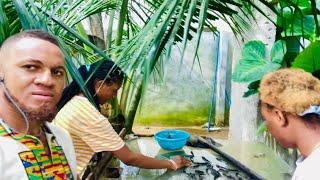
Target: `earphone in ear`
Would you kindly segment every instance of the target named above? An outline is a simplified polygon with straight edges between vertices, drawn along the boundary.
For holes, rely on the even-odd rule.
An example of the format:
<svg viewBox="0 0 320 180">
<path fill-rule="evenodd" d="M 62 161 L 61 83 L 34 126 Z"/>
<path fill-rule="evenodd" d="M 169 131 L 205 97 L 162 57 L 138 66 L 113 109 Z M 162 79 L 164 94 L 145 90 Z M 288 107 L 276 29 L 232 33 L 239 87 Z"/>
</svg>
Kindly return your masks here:
<svg viewBox="0 0 320 180">
<path fill-rule="evenodd" d="M 30 125 L 29 126 L 29 122 L 25 112 L 21 109 L 17 103 L 12 97 L 9 92 L 4 82 L 4 78 L 2 77 L 0 77 L 0 81 L 1 85 L 3 88 L 4 93 L 5 95 L 8 99 L 20 113 L 21 113 L 26 124 L 26 128 L 25 132 L 23 136 L 26 136 L 28 134 Z"/>
</svg>

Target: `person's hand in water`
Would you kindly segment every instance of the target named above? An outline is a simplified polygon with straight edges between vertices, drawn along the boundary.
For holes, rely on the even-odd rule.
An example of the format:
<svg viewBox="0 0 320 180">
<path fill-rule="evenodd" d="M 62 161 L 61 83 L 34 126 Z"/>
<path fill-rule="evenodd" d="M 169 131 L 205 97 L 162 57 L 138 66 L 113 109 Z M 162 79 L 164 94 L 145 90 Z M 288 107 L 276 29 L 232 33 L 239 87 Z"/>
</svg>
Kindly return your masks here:
<svg viewBox="0 0 320 180">
<path fill-rule="evenodd" d="M 173 170 L 177 170 L 181 168 L 190 166 L 193 163 L 190 160 L 186 159 L 181 156 L 174 156 L 173 158 L 169 160 L 171 162 L 172 166 L 171 170 L 172 169 Z"/>
</svg>

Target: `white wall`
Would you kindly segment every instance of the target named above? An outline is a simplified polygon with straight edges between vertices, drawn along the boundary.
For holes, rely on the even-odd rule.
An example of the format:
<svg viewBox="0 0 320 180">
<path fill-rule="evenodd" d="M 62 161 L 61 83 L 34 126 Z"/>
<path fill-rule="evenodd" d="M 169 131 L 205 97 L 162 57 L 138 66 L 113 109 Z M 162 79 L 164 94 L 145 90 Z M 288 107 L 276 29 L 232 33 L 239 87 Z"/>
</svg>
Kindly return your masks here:
<svg viewBox="0 0 320 180">
<path fill-rule="evenodd" d="M 238 83 L 232 82 L 231 93 L 231 106 L 229 124 L 229 136 L 230 140 L 235 141 L 253 141 L 257 140 L 256 132 L 257 128 L 258 110 L 257 106 L 258 100 L 258 95 L 256 95 L 245 98 L 242 97 L 247 90 L 247 84 L 243 83 Z M 257 13 L 257 22 L 251 22 L 251 29 L 245 34 L 244 42 L 251 40 L 260 40 L 266 43 L 268 55 L 275 39 L 275 28 L 272 23 L 268 21 L 265 17 Z M 243 45 L 243 42 L 234 43 L 233 70 L 241 55 L 241 49 Z M 270 17 L 274 19 L 275 17 L 270 10 L 265 10 L 265 13 Z M 236 42 L 236 40 L 233 41 Z"/>
</svg>

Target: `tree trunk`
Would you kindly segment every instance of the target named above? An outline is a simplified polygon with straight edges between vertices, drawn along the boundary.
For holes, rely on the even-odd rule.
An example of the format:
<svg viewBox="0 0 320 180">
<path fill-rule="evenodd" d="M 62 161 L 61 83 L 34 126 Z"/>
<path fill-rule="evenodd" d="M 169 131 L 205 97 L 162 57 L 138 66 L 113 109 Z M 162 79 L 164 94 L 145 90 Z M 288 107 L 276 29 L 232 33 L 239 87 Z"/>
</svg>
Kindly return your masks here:
<svg viewBox="0 0 320 180">
<path fill-rule="evenodd" d="M 258 95 L 254 95 L 246 98 L 242 97 L 247 90 L 247 84 L 233 82 L 232 85 L 231 100 L 231 104 L 229 125 L 229 132 L 230 140 L 237 141 L 253 141 L 257 140 L 256 132 L 258 124 L 257 122 L 259 110 L 258 109 Z M 256 23 L 252 23 L 251 29 L 247 31 L 246 37 L 244 40 L 245 42 L 251 40 L 261 40 L 266 44 L 267 48 L 267 52 L 269 52 L 275 40 L 275 28 L 273 24 L 266 19 L 263 15 L 256 13 Z M 233 61 L 233 66 L 235 66 L 240 58 L 243 44 L 234 43 L 234 49 L 238 50 L 234 52 Z M 275 15 L 272 15 L 271 10 L 265 9 L 265 12 L 270 18 L 275 19 Z M 233 42 L 237 42 L 236 40 Z"/>
<path fill-rule="evenodd" d="M 93 42 L 98 47 L 101 49 L 105 49 L 104 34 L 103 28 L 102 17 L 100 13 L 99 14 L 95 14 L 90 16 L 89 18 L 90 26 L 90 30 L 93 36 Z M 101 40 L 99 40 L 96 38 L 95 37 L 97 37 Z"/>
</svg>

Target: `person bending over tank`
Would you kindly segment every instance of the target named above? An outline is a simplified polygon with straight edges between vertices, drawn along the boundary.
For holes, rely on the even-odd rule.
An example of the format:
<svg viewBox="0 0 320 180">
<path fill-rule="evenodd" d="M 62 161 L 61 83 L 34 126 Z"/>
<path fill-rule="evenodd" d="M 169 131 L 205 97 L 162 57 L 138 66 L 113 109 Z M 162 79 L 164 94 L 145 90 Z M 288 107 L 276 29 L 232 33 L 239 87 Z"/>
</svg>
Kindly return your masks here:
<svg viewBox="0 0 320 180">
<path fill-rule="evenodd" d="M 314 180 L 320 178 L 320 173 L 319 169 L 320 163 L 320 81 L 309 73 L 303 71 L 298 69 L 282 69 L 268 74 L 263 77 L 260 84 L 260 90 L 261 112 L 266 124 L 268 130 L 283 147 L 288 148 L 297 148 L 301 154 L 301 156 L 296 163 L 297 166 L 292 178 L 294 180 Z"/>
<path fill-rule="evenodd" d="M 54 121 L 57 125 L 66 129 L 70 133 L 74 143 L 77 159 L 77 171 L 80 176 L 83 172 L 94 154 L 98 152 L 111 151 L 115 157 L 116 157 L 126 164 L 143 168 L 156 169 L 165 168 L 174 170 L 191 165 L 190 161 L 185 159 L 180 156 L 177 156 L 170 160 L 159 160 L 136 153 L 130 150 L 114 130 L 106 117 L 101 114 L 99 110 L 99 105 L 105 103 L 109 100 L 116 98 L 118 89 L 122 86 L 123 79 L 125 74 L 118 66 L 111 61 L 108 60 L 98 61 L 90 65 L 84 65 L 79 68 L 79 71 L 83 79 L 87 82 L 86 86 L 94 100 L 94 105 L 90 103 L 90 102 L 81 90 L 78 84 L 74 81 L 67 87 L 65 89 L 58 107 L 60 109 Z M 88 76 L 93 73 L 91 77 Z"/>
</svg>

